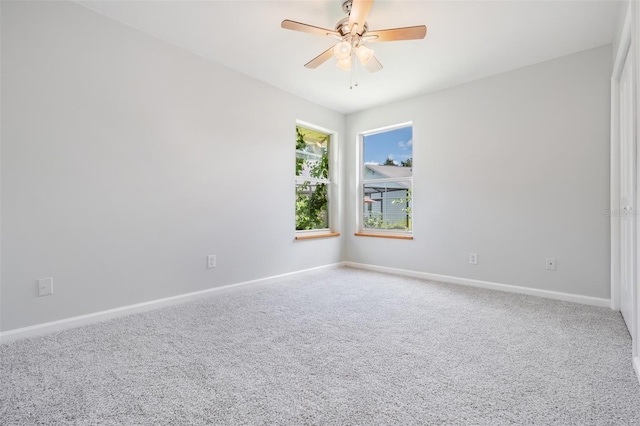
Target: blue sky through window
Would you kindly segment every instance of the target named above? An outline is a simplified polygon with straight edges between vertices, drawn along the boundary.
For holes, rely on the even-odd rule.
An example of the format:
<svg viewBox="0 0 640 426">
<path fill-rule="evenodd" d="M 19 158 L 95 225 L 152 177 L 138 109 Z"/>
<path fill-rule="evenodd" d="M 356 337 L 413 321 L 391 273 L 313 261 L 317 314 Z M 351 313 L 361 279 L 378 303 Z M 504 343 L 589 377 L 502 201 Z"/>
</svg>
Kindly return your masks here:
<svg viewBox="0 0 640 426">
<path fill-rule="evenodd" d="M 412 157 L 412 126 L 400 128 L 388 131 L 365 136 L 364 139 L 364 164 L 384 164 L 387 158 L 391 158 L 397 165 L 406 160 Z"/>
</svg>

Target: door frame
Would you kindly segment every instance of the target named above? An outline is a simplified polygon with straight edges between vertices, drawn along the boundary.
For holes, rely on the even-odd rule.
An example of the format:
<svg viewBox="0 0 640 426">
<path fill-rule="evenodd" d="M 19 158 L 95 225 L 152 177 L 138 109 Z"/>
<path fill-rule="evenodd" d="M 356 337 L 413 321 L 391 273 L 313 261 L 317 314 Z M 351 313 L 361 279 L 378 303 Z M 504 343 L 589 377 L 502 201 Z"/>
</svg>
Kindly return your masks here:
<svg viewBox="0 0 640 426">
<path fill-rule="evenodd" d="M 615 56 L 611 81 L 611 129 L 610 152 L 610 206 L 611 254 L 611 309 L 620 311 L 621 284 L 620 279 L 621 258 L 620 247 L 620 183 L 621 162 L 620 155 L 620 134 L 619 130 L 620 120 L 619 95 L 620 79 L 625 61 L 629 50 L 633 48 L 633 56 L 635 75 L 633 101 L 636 106 L 636 114 L 638 110 L 638 88 L 640 57 L 640 30 L 637 24 L 640 20 L 640 9 L 635 2 L 629 2 L 619 44 Z M 638 291 L 638 275 L 637 272 L 633 283 L 635 298 L 632 303 L 633 309 L 632 321 L 634 322 L 632 340 L 632 348 L 633 366 L 640 381 L 640 351 L 637 333 L 640 328 L 640 318 L 638 314 L 638 308 L 640 304 L 640 295 Z M 640 264 L 640 228 L 636 222 L 635 270 Z M 637 203 L 640 184 L 640 164 L 638 160 L 640 156 L 636 153 L 636 181 L 635 198 Z M 640 129 L 636 120 L 636 145 L 640 140 Z"/>
</svg>

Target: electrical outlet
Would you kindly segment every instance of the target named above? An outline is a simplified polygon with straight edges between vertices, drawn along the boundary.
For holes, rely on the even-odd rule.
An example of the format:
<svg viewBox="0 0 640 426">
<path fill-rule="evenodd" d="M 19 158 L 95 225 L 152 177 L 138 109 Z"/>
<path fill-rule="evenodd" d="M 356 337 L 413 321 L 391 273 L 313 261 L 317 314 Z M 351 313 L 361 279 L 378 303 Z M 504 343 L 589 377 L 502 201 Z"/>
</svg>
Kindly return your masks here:
<svg viewBox="0 0 640 426">
<path fill-rule="evenodd" d="M 477 253 L 470 253 L 469 256 L 469 263 L 475 265 L 479 264 L 478 263 L 478 257 Z"/>
<path fill-rule="evenodd" d="M 207 258 L 207 268 L 209 269 L 216 268 L 216 255 L 208 255 Z"/>
<path fill-rule="evenodd" d="M 556 269 L 556 259 L 554 258 L 546 258 L 546 269 L 555 271 Z"/>
<path fill-rule="evenodd" d="M 53 278 L 51 277 L 49 278 L 40 279 L 36 282 L 38 283 L 38 295 L 41 296 L 52 295 L 53 293 Z"/>
</svg>

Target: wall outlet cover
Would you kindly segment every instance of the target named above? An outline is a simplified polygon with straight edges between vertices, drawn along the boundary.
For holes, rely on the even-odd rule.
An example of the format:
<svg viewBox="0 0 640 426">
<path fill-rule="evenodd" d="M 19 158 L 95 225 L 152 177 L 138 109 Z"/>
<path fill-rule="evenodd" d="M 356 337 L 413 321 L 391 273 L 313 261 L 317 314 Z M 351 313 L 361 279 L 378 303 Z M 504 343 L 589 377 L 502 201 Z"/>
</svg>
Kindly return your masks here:
<svg viewBox="0 0 640 426">
<path fill-rule="evenodd" d="M 554 258 L 546 258 L 546 269 L 555 271 L 556 269 L 556 259 Z"/>
<path fill-rule="evenodd" d="M 48 278 L 40 279 L 37 281 L 38 285 L 38 295 L 41 296 L 52 295 L 53 293 L 53 279 L 54 278 L 50 277 Z"/>
</svg>

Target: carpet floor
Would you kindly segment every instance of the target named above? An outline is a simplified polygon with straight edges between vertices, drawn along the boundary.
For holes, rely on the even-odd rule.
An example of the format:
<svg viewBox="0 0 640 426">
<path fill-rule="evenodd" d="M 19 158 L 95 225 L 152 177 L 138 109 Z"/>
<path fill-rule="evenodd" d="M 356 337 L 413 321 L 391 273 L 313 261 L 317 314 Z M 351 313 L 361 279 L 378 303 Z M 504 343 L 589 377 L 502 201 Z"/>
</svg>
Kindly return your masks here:
<svg viewBox="0 0 640 426">
<path fill-rule="evenodd" d="M 631 365 L 631 341 L 620 314 L 609 309 L 345 268 L 341 268 L 281 279 L 272 284 L 229 292 L 208 298 L 0 346 L 0 425 L 72 424 L 77 425 L 197 425 L 202 424 L 287 425 L 640 425 L 640 386 Z"/>
</svg>

